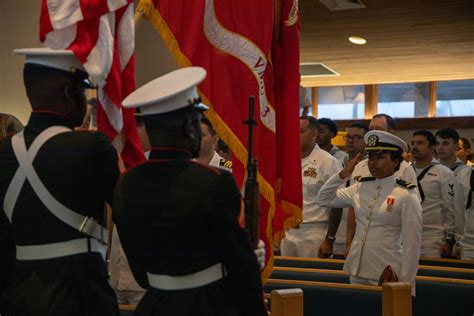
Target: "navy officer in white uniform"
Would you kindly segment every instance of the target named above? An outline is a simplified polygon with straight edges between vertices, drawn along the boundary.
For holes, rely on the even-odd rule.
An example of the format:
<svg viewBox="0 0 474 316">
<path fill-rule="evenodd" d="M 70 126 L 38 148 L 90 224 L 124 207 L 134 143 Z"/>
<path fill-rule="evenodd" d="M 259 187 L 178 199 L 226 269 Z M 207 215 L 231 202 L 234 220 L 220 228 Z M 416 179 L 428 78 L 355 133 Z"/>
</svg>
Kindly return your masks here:
<svg viewBox="0 0 474 316">
<path fill-rule="evenodd" d="M 105 228 L 104 203 L 112 200 L 114 186 L 118 177 L 117 153 L 105 135 L 99 132 L 73 131 L 74 127 L 81 125 L 86 109 L 85 88 L 90 87 L 87 73 L 71 51 L 55 51 L 43 48 L 18 50 L 18 54 L 26 55 L 24 71 L 24 83 L 29 101 L 33 110 L 24 131 L 0 141 L 0 206 L 0 243 L 5 244 L 9 230 L 14 234 L 9 246 L 2 248 L 2 267 L 0 274 L 11 276 L 0 300 L 0 315 L 119 315 L 116 297 L 107 280 L 108 276 L 104 259 L 107 233 Z M 5 263 L 14 261 L 15 269 L 5 267 Z M 15 251 L 6 256 L 4 251 L 13 246 Z"/>
<path fill-rule="evenodd" d="M 333 254 L 333 246 L 342 211 L 341 209 L 331 209 L 316 202 L 316 197 L 323 184 L 329 179 L 331 175 L 338 173 L 342 168 L 341 163 L 334 157 L 326 151 L 321 149 L 317 143 L 319 132 L 319 124 L 315 118 L 311 116 L 305 116 L 300 118 L 300 135 L 302 162 L 303 212 L 303 222 L 296 227 L 288 231 L 285 237 L 281 242 L 281 255 L 286 256 L 311 257 L 327 257 Z M 333 225 L 328 225 L 328 221 L 334 223 Z M 337 215 L 339 220 L 333 220 Z"/>
<path fill-rule="evenodd" d="M 187 315 L 266 315 L 258 262 L 245 231 L 240 227 L 237 219 L 241 203 L 240 192 L 230 172 L 198 163 L 191 159 L 197 156 L 201 142 L 201 113 L 205 108 L 199 101 L 196 86 L 206 77 L 205 69 L 198 67 L 189 67 L 174 71 L 148 83 L 134 92 L 123 101 L 124 107 L 140 107 L 152 148 L 147 161 L 121 175 L 117 185 L 114 200 L 114 216 L 121 242 L 137 282 L 147 290 L 134 315 L 182 316 Z"/>
<path fill-rule="evenodd" d="M 202 137 L 201 146 L 198 157 L 194 160 L 196 161 L 213 167 L 223 168 L 228 171 L 232 173 L 232 162 L 224 158 L 217 153 L 216 147 L 220 139 L 209 120 L 207 118 L 203 117 L 201 121 Z"/>
<path fill-rule="evenodd" d="M 351 160 L 345 168 L 331 177 L 320 190 L 316 200 L 319 204 L 331 207 L 353 207 L 355 211 L 357 230 L 343 269 L 350 274 L 351 283 L 360 284 L 377 285 L 380 275 L 389 264 L 398 276 L 400 281 L 411 283 L 413 296 L 420 252 L 422 225 L 422 210 L 414 185 L 395 177 L 395 172 L 403 159 L 402 152 L 407 150 L 407 145 L 403 140 L 387 132 L 374 130 L 365 135 L 366 147 L 368 155 L 368 165 L 371 176 L 362 178 L 356 183 L 348 187 L 342 187 L 347 180 L 360 157 Z"/>
</svg>

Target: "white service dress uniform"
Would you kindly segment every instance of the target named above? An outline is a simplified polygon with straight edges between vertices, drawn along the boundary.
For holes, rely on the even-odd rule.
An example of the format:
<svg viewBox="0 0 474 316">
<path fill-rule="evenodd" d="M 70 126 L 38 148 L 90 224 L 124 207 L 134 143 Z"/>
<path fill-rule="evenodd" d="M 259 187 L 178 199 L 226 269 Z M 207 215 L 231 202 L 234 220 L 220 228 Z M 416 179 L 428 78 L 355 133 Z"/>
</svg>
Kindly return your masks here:
<svg viewBox="0 0 474 316">
<path fill-rule="evenodd" d="M 343 165 L 347 160 L 347 159 L 348 154 L 335 145 L 333 145 L 329 151 L 330 154 L 334 157 Z"/>
<path fill-rule="evenodd" d="M 421 196 L 423 226 L 421 250 L 420 256 L 424 257 L 441 258 L 440 248 L 445 241 L 447 235 L 454 236 L 454 229 L 456 209 L 455 196 L 460 193 L 457 189 L 456 177 L 453 172 L 448 168 L 440 164 L 437 160 L 433 160 L 430 166 L 422 169 L 414 168 L 416 175 L 420 178 L 418 182 L 418 190 Z"/>
<path fill-rule="evenodd" d="M 450 167 L 449 167 L 454 173 L 456 177 L 460 172 L 464 170 L 469 169 L 469 168 L 470 167 L 463 163 L 463 161 L 458 158 L 457 157 L 453 165 Z"/>
<path fill-rule="evenodd" d="M 329 207 L 354 207 L 356 219 L 356 232 L 343 269 L 352 276 L 368 279 L 377 282 L 381 274 L 387 265 L 391 265 L 401 281 L 411 283 L 413 294 L 415 286 L 415 278 L 417 271 L 421 240 L 422 221 L 420 204 L 417 196 L 413 189 L 409 189 L 397 183 L 397 178 L 393 175 L 385 178 L 359 182 L 349 187 L 337 189 L 348 179 L 340 179 L 338 174 L 334 174 L 321 189 L 316 202 Z"/>
<path fill-rule="evenodd" d="M 341 208 L 353 206 L 356 219 L 356 232 L 343 269 L 351 275 L 351 283 L 369 284 L 376 285 L 385 268 L 390 265 L 397 275 L 400 281 L 411 283 L 413 296 L 415 293 L 415 278 L 417 273 L 421 242 L 422 226 L 422 211 L 418 195 L 414 189 L 416 186 L 400 179 L 395 174 L 379 179 L 372 177 L 359 178 L 359 182 L 347 187 L 341 187 L 348 179 L 341 179 L 337 172 L 321 188 L 315 202 L 323 206 Z M 388 133 L 380 131 L 371 131 L 365 135 L 367 150 L 381 151 L 400 150 L 407 146 L 401 139 Z"/>
<path fill-rule="evenodd" d="M 109 282 L 111 286 L 114 290 L 117 296 L 117 300 L 119 304 L 138 304 L 141 299 L 145 294 L 146 290 L 139 286 L 134 277 L 125 254 L 121 245 L 119 236 L 115 228 L 112 233 L 112 241 L 110 253 L 109 272 L 110 277 Z"/>
<path fill-rule="evenodd" d="M 313 151 L 306 157 L 302 159 L 303 212 L 303 222 L 296 228 L 289 230 L 281 243 L 281 255 L 286 256 L 311 257 L 317 257 L 319 248 L 327 233 L 330 207 L 324 207 L 316 203 L 316 197 L 320 189 L 330 176 L 340 171 L 342 167 L 340 162 L 335 158 L 315 144 Z"/>
<path fill-rule="evenodd" d="M 474 167 L 469 168 L 464 168 L 457 176 L 458 180 L 464 191 L 464 216 L 458 216 L 456 223 L 456 227 L 462 234 L 460 239 L 461 253 L 461 259 L 467 259 L 474 260 Z"/>
<path fill-rule="evenodd" d="M 232 161 L 228 160 L 227 160 L 221 156 L 216 152 L 214 152 L 214 154 L 209 163 L 209 166 L 220 168 L 222 168 L 230 172 L 232 172 Z"/>
<path fill-rule="evenodd" d="M 347 216 L 350 208 L 344 208 L 342 212 L 341 220 L 336 234 L 336 239 L 334 243 L 333 250 L 335 254 L 344 254 L 346 249 L 347 233 Z M 347 187 L 354 183 L 354 180 L 351 175 L 350 179 L 345 182 L 344 186 Z M 349 161 L 349 157 L 347 154 L 342 164 L 344 167 Z M 363 158 L 366 159 L 367 155 Z"/>
<path fill-rule="evenodd" d="M 394 174 L 397 179 L 401 179 L 409 183 L 413 184 L 417 184 L 417 178 L 411 164 L 403 160 L 400 165 L 399 169 Z M 358 178 L 369 177 L 371 176 L 368 166 L 368 159 L 364 159 L 357 164 L 351 176 L 351 183 L 354 183 L 354 179 L 356 182 Z M 421 202 L 421 198 L 417 188 L 414 189 L 417 193 Z"/>
</svg>

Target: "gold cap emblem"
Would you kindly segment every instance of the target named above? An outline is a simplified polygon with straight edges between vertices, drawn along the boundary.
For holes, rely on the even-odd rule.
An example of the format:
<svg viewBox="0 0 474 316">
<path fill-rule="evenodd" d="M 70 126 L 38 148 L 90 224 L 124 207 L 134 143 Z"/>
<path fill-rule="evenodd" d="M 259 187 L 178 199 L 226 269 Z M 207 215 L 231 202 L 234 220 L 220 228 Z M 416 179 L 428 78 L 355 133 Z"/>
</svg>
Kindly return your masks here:
<svg viewBox="0 0 474 316">
<path fill-rule="evenodd" d="M 368 147 L 375 147 L 377 144 L 379 139 L 377 135 L 372 135 L 368 137 L 367 146 Z"/>
</svg>

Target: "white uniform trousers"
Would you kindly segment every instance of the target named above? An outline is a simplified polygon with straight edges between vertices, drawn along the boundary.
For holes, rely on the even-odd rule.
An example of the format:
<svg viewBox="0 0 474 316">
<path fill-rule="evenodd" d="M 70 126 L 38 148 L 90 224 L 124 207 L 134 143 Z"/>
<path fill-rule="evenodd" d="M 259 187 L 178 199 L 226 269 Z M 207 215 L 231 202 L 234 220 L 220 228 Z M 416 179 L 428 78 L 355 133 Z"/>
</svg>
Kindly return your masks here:
<svg viewBox="0 0 474 316">
<path fill-rule="evenodd" d="M 464 243 L 461 248 L 461 259 L 464 260 L 474 260 L 474 245 L 472 244 Z"/>
<path fill-rule="evenodd" d="M 442 238 L 431 237 L 431 238 L 425 237 L 427 238 L 422 239 L 420 254 L 421 257 L 436 258 L 441 258 L 441 247 L 443 242 Z"/>
<path fill-rule="evenodd" d="M 281 255 L 284 256 L 309 257 L 318 257 L 318 251 L 320 246 L 325 239 L 327 233 L 328 223 L 326 222 L 319 223 L 303 223 L 299 225 L 299 228 L 295 228 L 288 231 L 285 238 L 281 243 Z"/>
<path fill-rule="evenodd" d="M 364 285 L 378 285 L 378 280 L 374 280 L 366 278 L 359 277 L 352 275 L 350 275 L 350 282 L 351 284 Z"/>
</svg>

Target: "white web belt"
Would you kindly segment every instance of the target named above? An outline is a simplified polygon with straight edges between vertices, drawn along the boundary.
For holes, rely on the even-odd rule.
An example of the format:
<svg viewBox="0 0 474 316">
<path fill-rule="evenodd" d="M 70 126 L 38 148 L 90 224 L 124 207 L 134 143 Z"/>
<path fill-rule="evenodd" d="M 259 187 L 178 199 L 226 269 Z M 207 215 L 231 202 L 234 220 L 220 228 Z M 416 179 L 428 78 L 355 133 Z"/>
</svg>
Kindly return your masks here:
<svg viewBox="0 0 474 316">
<path fill-rule="evenodd" d="M 177 276 L 163 275 L 147 273 L 148 279 L 150 286 L 156 289 L 163 290 L 182 290 L 200 287 L 207 285 L 221 279 L 226 275 L 226 271 L 222 263 L 219 263 L 200 271 L 190 274 L 182 276 Z"/>
<path fill-rule="evenodd" d="M 16 260 L 42 260 L 56 258 L 78 254 L 92 252 L 96 252 L 100 254 L 105 261 L 107 246 L 92 238 L 83 238 L 66 241 L 40 245 L 16 246 Z"/>
</svg>

